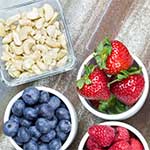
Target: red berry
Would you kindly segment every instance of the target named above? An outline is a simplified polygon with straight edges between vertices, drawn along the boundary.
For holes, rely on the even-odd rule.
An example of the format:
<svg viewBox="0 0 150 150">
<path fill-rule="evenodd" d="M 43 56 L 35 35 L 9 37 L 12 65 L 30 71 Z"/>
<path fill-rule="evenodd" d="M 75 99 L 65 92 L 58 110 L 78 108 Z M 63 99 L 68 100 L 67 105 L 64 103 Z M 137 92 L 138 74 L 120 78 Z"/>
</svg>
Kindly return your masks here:
<svg viewBox="0 0 150 150">
<path fill-rule="evenodd" d="M 91 82 L 90 84 L 84 84 L 82 88 L 80 90 L 78 87 L 78 91 L 80 94 L 81 95 L 87 99 L 94 100 L 105 100 L 109 99 L 110 95 L 110 90 L 109 92 L 107 77 L 105 73 L 101 70 L 99 68 L 95 68 L 93 72 L 91 74 L 90 72 L 89 78 Z"/>
<path fill-rule="evenodd" d="M 91 126 L 88 130 L 88 132 L 91 138 L 96 142 L 102 147 L 105 147 L 110 146 L 113 141 L 115 136 L 115 132 L 114 128 L 110 127 L 111 126 L 101 125 L 95 125 Z"/>
<path fill-rule="evenodd" d="M 115 142 L 122 140 L 129 141 L 130 136 L 128 130 L 126 128 L 122 127 L 116 127 L 116 131 Z"/>
<path fill-rule="evenodd" d="M 144 150 L 144 148 L 140 141 L 134 138 L 131 138 L 130 140 L 131 150 Z"/>
<path fill-rule="evenodd" d="M 95 108 L 98 108 L 99 104 L 99 100 L 90 100 L 91 105 Z"/>
<path fill-rule="evenodd" d="M 122 140 L 123 141 L 119 141 L 113 144 L 108 150 L 131 150 L 131 148 L 130 144 L 126 141 Z"/>
<path fill-rule="evenodd" d="M 96 143 L 96 142 L 92 140 L 93 139 L 89 137 L 86 143 L 86 148 L 91 149 L 98 148 L 101 147 L 97 144 L 99 143 Z"/>
<path fill-rule="evenodd" d="M 122 80 L 114 83 L 112 85 L 111 83 L 110 89 L 113 94 L 122 102 L 127 105 L 132 105 L 137 102 L 141 95 L 142 94 L 145 82 L 143 76 L 139 74 L 134 74 L 136 75 L 131 75 L 125 79 Z"/>
<path fill-rule="evenodd" d="M 133 59 L 128 50 L 126 46 L 122 43 L 119 41 L 115 40 L 111 42 L 112 47 L 111 54 L 107 57 L 106 64 L 106 69 L 107 67 L 106 71 L 105 69 L 106 73 L 113 75 L 117 74 L 121 71 L 123 70 L 127 70 L 133 63 Z"/>
</svg>

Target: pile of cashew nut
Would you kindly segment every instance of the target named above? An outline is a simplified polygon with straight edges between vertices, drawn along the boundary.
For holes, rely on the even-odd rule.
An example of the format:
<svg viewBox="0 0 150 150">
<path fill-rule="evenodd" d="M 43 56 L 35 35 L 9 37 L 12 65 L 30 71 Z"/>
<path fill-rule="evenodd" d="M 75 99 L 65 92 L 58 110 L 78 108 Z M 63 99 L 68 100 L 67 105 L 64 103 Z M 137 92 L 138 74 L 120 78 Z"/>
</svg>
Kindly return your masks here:
<svg viewBox="0 0 150 150">
<path fill-rule="evenodd" d="M 66 43 L 65 35 L 61 32 L 60 27 L 60 23 L 57 18 L 59 14 L 53 9 L 51 5 L 45 4 L 40 8 L 33 8 L 31 12 L 24 12 L 11 17 L 6 20 L 0 19 L 0 36 L 2 37 L 3 51 L 1 59 L 5 62 L 6 69 L 11 77 L 16 78 L 27 76 L 31 76 L 36 74 L 40 74 L 46 71 L 51 70 L 55 67 L 60 67 L 66 64 L 68 53 Z"/>
</svg>

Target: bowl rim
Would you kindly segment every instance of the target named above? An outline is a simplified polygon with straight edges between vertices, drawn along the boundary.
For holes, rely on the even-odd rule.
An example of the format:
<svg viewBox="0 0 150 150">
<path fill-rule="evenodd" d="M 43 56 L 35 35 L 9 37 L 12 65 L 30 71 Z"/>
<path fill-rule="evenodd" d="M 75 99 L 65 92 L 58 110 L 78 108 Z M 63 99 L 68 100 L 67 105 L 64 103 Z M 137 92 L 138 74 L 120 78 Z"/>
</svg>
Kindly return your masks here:
<svg viewBox="0 0 150 150">
<path fill-rule="evenodd" d="M 100 125 L 104 125 L 113 126 L 119 126 L 123 127 L 127 129 L 135 135 L 137 136 L 137 137 L 143 145 L 144 146 L 144 150 L 149 150 L 149 149 L 148 145 L 144 137 L 143 136 L 136 128 L 129 124 L 117 121 L 108 121 L 104 122 L 98 124 Z M 82 138 L 78 147 L 78 150 L 83 150 L 85 143 L 87 140 L 89 136 L 88 132 L 86 132 Z"/>
<path fill-rule="evenodd" d="M 72 143 L 74 138 L 75 138 L 77 132 L 78 126 L 78 121 L 77 114 L 71 102 L 62 94 L 58 91 L 54 89 L 48 87 L 40 86 L 32 86 L 30 87 L 34 87 L 38 89 L 39 90 L 41 90 L 46 91 L 55 95 L 58 97 L 64 102 L 70 113 L 71 118 L 72 128 L 70 133 L 64 144 L 62 145 L 61 150 L 63 150 L 67 149 L 68 146 Z M 16 101 L 21 97 L 24 90 L 21 91 L 14 96 L 10 101 L 7 106 L 4 114 L 4 123 L 9 120 L 11 109 L 15 101 Z M 12 145 L 18 150 L 24 150 L 19 146 L 18 146 L 16 142 L 10 137 L 8 137 Z"/>
<path fill-rule="evenodd" d="M 100 112 L 96 110 L 88 104 L 87 100 L 82 96 L 78 93 L 79 98 L 81 102 L 87 110 L 88 110 L 93 114 L 98 117 L 106 120 L 123 120 L 133 116 L 134 115 L 141 109 L 145 102 L 148 94 L 149 88 L 149 79 L 147 71 L 144 65 L 140 59 L 136 56 L 134 54 L 130 53 L 131 55 L 138 65 L 142 67 L 142 71 L 145 82 L 145 84 L 144 88 L 143 93 L 138 101 L 128 110 L 122 113 L 118 114 L 107 114 Z M 77 80 L 79 80 L 82 75 L 83 69 L 84 69 L 84 65 L 88 63 L 92 58 L 93 60 L 93 53 L 91 54 L 85 59 L 80 68 L 77 75 Z"/>
</svg>

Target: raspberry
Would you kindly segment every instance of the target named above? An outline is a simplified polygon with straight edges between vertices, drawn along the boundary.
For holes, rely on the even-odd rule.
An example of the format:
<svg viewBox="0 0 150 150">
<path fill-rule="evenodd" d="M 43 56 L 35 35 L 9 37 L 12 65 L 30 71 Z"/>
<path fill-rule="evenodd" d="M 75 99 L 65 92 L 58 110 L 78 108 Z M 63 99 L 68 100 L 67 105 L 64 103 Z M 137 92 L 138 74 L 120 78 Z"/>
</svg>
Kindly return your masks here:
<svg viewBox="0 0 150 150">
<path fill-rule="evenodd" d="M 134 150 L 144 150 L 144 148 L 140 141 L 134 138 L 132 138 L 130 139 L 131 149 Z"/>
<path fill-rule="evenodd" d="M 98 143 L 97 143 L 90 138 L 89 137 L 86 143 L 86 147 L 89 149 L 99 148 L 99 147 Z"/>
<path fill-rule="evenodd" d="M 130 144 L 126 141 L 122 140 L 123 141 L 119 141 L 113 144 L 108 150 L 131 150 L 131 148 Z"/>
<path fill-rule="evenodd" d="M 115 141 L 118 142 L 116 141 L 122 140 L 129 141 L 130 136 L 128 130 L 126 128 L 122 127 L 116 127 L 116 132 Z"/>
<path fill-rule="evenodd" d="M 110 146 L 113 141 L 115 136 L 115 132 L 114 128 L 110 127 L 111 126 L 101 125 L 95 125 L 91 126 L 88 130 L 88 132 L 90 136 L 95 142 L 100 143 L 98 144 L 102 147 L 105 147 Z"/>
</svg>

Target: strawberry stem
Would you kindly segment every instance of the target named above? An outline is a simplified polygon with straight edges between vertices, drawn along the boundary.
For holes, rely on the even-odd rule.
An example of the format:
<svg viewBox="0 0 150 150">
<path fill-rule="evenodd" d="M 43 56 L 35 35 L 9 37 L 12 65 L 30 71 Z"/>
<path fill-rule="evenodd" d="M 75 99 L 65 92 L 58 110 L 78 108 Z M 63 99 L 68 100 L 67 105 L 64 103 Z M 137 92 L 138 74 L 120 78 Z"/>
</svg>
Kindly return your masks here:
<svg viewBox="0 0 150 150">
<path fill-rule="evenodd" d="M 122 80 L 127 78 L 131 75 L 140 74 L 142 72 L 142 68 L 141 67 L 137 68 L 138 67 L 132 67 L 127 70 L 124 70 L 119 73 L 116 77 L 116 79 L 108 83 L 109 88 L 110 86 L 110 85 L 114 83 Z"/>
</svg>

